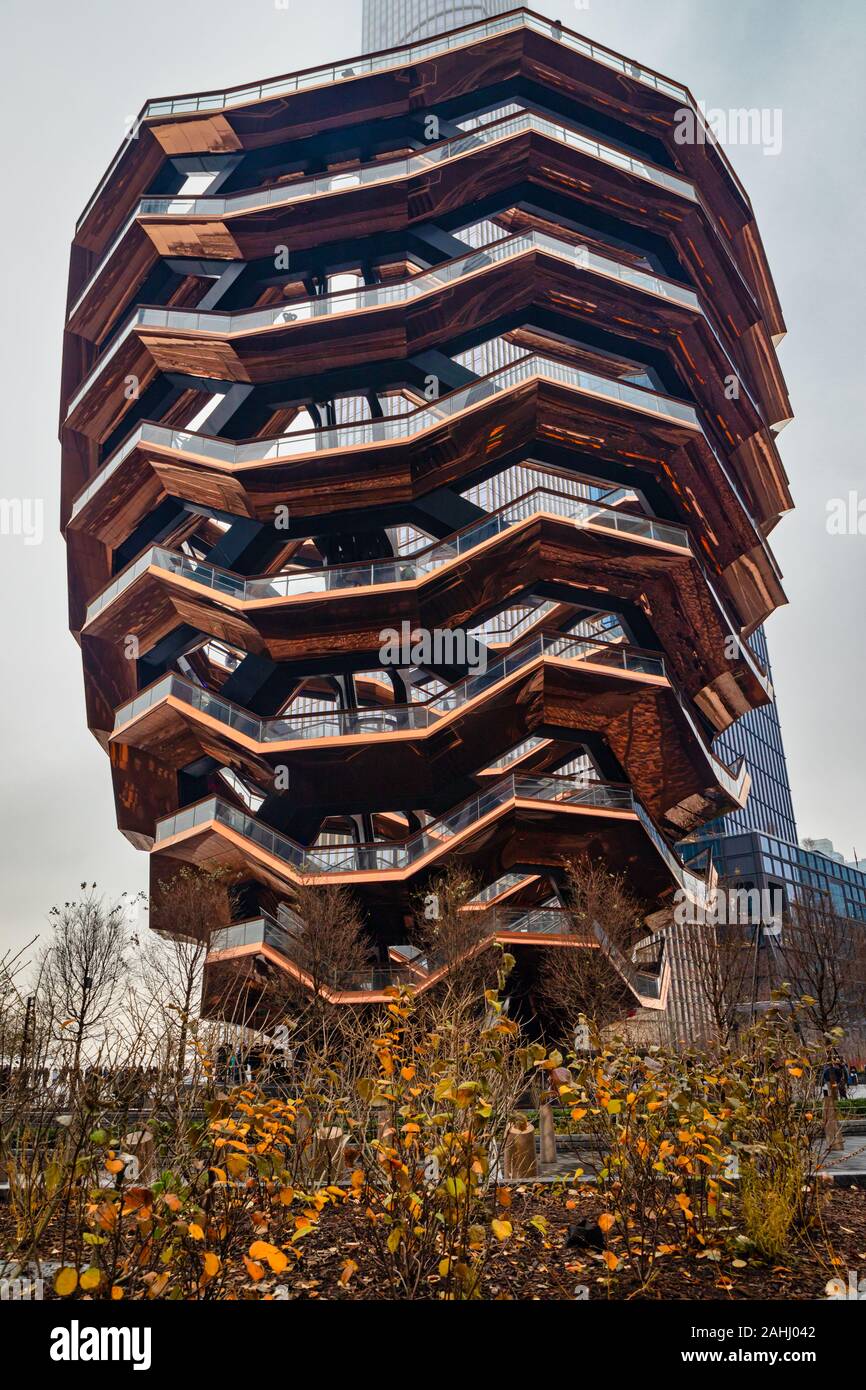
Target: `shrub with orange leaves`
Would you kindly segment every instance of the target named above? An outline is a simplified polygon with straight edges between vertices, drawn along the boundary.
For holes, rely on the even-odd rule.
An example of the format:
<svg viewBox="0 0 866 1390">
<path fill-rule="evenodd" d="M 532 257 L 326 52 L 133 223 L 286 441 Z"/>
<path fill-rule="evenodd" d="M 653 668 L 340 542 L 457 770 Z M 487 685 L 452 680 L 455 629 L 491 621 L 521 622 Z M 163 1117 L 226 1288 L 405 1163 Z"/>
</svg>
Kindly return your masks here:
<svg viewBox="0 0 866 1390">
<path fill-rule="evenodd" d="M 507 1129 L 538 1053 L 521 1046 L 518 1027 L 505 1014 L 498 991 L 485 992 L 486 1013 L 469 999 L 450 995 L 439 1008 L 428 1003 L 422 1010 L 410 992 L 395 990 L 388 1008 L 388 1023 L 372 1041 L 370 1073 L 357 1079 L 356 1093 L 369 1120 L 369 1134 L 357 1147 L 356 1165 L 346 1192 L 357 1226 L 392 1297 L 470 1299 L 482 1297 L 484 1272 L 492 1247 L 513 1237 L 512 1222 L 495 1215 L 495 1179 Z M 510 957 L 502 956 L 500 988 L 511 965 Z"/>
</svg>

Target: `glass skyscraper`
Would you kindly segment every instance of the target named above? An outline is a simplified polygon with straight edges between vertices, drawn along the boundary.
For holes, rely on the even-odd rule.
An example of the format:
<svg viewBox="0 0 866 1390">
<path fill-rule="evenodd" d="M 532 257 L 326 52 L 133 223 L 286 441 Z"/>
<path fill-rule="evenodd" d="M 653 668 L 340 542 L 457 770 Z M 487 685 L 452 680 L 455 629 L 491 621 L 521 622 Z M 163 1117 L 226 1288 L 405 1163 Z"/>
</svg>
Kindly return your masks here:
<svg viewBox="0 0 866 1390">
<path fill-rule="evenodd" d="M 799 842 L 776 699 L 771 704 L 746 714 L 715 740 L 714 747 L 729 765 L 745 756 L 753 780 L 746 806 L 718 819 L 681 846 L 684 857 L 697 862 L 708 848 L 722 881 L 757 890 L 780 891 L 788 905 L 803 893 L 818 893 L 826 897 L 841 915 L 856 921 L 866 921 L 866 872 L 815 849 L 804 849 Z M 765 631 L 760 626 L 749 640 L 755 654 L 771 675 Z"/>
<path fill-rule="evenodd" d="M 736 764 L 740 757 L 745 757 L 752 779 L 750 795 L 744 808 L 731 812 L 704 833 L 735 833 L 754 831 L 796 844 L 798 836 L 777 704 L 775 698 L 771 704 L 751 711 L 733 724 L 715 740 L 715 750 L 730 765 Z M 748 641 L 761 665 L 772 675 L 764 629 L 760 626 Z"/>
<path fill-rule="evenodd" d="M 365 52 L 377 51 L 405 44 L 498 15 L 515 8 L 517 0 L 363 0 L 362 37 Z"/>
</svg>

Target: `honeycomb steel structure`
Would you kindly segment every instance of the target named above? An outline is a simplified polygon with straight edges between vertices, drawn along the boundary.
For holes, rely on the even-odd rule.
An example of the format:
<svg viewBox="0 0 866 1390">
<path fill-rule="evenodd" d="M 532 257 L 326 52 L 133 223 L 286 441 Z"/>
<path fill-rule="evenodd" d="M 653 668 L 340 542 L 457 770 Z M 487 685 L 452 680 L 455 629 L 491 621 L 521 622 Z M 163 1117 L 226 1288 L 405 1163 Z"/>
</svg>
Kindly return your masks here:
<svg viewBox="0 0 866 1390">
<path fill-rule="evenodd" d="M 749 775 L 713 752 L 712 739 L 773 694 L 747 638 L 785 598 L 767 536 L 792 503 L 774 435 L 791 413 L 775 350 L 785 326 L 748 197 L 712 140 L 677 143 L 677 113 L 695 105 L 687 90 L 524 9 L 417 44 L 229 91 L 150 102 L 78 221 L 71 256 L 61 407 L 63 529 L 68 543 L 70 624 L 82 647 L 88 724 L 109 755 L 120 830 L 152 857 L 152 882 L 188 863 L 232 865 L 242 883 L 237 917 L 215 936 L 206 974 L 206 1007 L 217 1013 L 231 980 L 255 996 L 257 973 L 291 972 L 297 886 L 332 881 L 351 887 L 366 914 L 376 965 L 363 979 L 333 979 L 333 999 L 372 999 L 392 978 L 436 976 L 406 945 L 412 902 L 446 861 L 469 864 L 521 958 L 576 942 L 561 929 L 562 857 L 585 850 L 624 871 L 650 906 L 653 931 L 677 893 L 700 902 L 713 885 L 680 862 L 675 842 L 746 801 Z M 612 960 L 634 1002 L 660 1009 L 668 983 L 662 964 L 641 968 L 637 958 Z"/>
</svg>

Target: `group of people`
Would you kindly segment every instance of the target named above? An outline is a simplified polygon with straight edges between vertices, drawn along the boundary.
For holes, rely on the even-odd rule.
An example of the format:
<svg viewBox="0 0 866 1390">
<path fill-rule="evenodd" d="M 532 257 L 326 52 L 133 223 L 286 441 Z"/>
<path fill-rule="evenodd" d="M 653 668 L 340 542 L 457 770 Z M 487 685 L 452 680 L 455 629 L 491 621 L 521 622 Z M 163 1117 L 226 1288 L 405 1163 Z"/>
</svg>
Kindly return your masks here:
<svg viewBox="0 0 866 1390">
<path fill-rule="evenodd" d="M 824 1096 L 830 1095 L 832 1086 L 836 1096 L 840 1099 L 848 1099 L 849 1088 L 859 1085 L 859 1073 L 856 1066 L 849 1066 L 837 1055 L 828 1060 L 822 1072 L 821 1082 Z"/>
</svg>

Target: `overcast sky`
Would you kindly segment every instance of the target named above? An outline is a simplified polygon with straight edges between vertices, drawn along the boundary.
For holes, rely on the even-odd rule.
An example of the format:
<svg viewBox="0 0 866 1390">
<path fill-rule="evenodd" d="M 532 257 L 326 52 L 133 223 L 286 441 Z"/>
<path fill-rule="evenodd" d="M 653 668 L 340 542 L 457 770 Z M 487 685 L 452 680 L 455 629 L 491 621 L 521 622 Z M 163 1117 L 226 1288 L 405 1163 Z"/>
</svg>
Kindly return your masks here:
<svg viewBox="0 0 866 1390">
<path fill-rule="evenodd" d="M 78 646 L 67 630 L 65 549 L 58 533 L 58 387 L 69 243 L 79 214 L 145 98 L 234 85 L 358 53 L 361 0 L 292 0 L 278 8 L 274 0 L 150 0 L 136 7 L 113 0 L 2 0 L 4 166 L 1 270 L 4 329 L 0 338 L 4 400 L 1 498 L 44 499 L 44 542 L 27 546 L 22 536 L 0 535 L 4 628 L 2 751 L 0 951 L 43 930 L 50 905 L 76 894 L 81 880 L 96 880 L 110 894 L 145 886 L 148 862 L 116 830 L 108 760 L 86 728 Z M 827 501 L 854 493 L 866 499 L 862 443 L 864 263 L 864 7 L 861 0 L 727 0 L 590 0 L 589 8 L 563 0 L 545 0 L 540 11 L 688 85 L 708 107 L 782 109 L 782 149 L 774 158 L 751 146 L 728 150 L 753 202 L 789 328 L 780 354 L 797 417 L 779 441 L 798 508 L 772 535 L 790 601 L 767 625 L 800 836 L 830 837 L 847 856 L 865 855 L 863 702 L 866 535 L 829 535 Z"/>
</svg>

